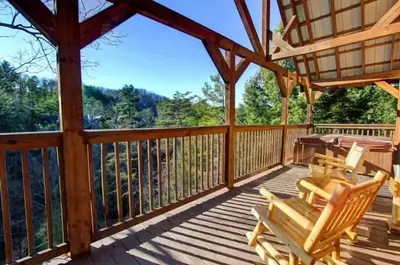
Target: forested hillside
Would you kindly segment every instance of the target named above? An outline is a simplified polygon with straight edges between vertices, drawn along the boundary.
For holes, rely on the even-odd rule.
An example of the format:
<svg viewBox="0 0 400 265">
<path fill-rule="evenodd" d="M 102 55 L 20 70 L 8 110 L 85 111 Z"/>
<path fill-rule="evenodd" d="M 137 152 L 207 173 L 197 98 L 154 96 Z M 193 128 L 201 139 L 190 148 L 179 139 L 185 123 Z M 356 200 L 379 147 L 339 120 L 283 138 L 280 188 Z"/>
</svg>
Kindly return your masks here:
<svg viewBox="0 0 400 265">
<path fill-rule="evenodd" d="M 189 91 L 175 92 L 171 99 L 143 89 L 135 88 L 134 82 L 117 90 L 113 90 L 86 84 L 83 88 L 84 116 L 84 125 L 86 129 L 106 129 L 205 126 L 220 125 L 224 123 L 224 85 L 222 79 L 216 74 L 203 84 L 201 95 L 195 95 Z M 3 61 L 0 65 L 0 133 L 59 130 L 59 118 L 57 84 L 56 80 L 18 74 L 10 63 Z M 396 115 L 396 100 L 389 94 L 378 88 L 372 86 L 359 89 L 345 89 L 329 90 L 313 105 L 313 123 L 394 123 Z M 247 80 L 242 102 L 237 107 L 236 124 L 279 124 L 281 113 L 281 96 L 273 73 L 265 70 L 260 70 Z M 27 255 L 27 250 L 24 200 L 21 191 L 22 184 L 21 157 L 20 152 L 6 152 L 10 208 L 11 212 L 14 256 L 19 257 Z M 42 165 L 43 159 L 40 150 L 31 150 L 29 154 L 29 174 L 32 193 L 32 211 L 36 251 L 46 248 L 46 224 Z M 59 243 L 61 239 L 60 198 L 57 159 L 55 149 L 49 149 L 49 156 L 54 242 Z M 107 144 L 107 191 L 109 202 L 110 219 L 115 222 L 117 218 L 116 188 L 113 146 Z M 305 123 L 307 105 L 304 93 L 296 86 L 290 100 L 290 114 L 289 123 Z M 97 201 L 101 203 L 101 173 L 96 169 L 95 176 L 95 190 Z M 94 166 L 99 169 L 100 161 L 100 147 L 96 146 L 93 150 Z M 127 199 L 127 175 L 122 173 L 121 180 L 123 189 L 124 207 Z M 2 223 L 0 219 L 0 265 L 3 258 L 4 248 Z M 126 156 L 121 156 L 121 168 L 126 170 Z M 136 173 L 132 176 L 134 187 L 138 185 Z M 99 225 L 104 224 L 104 216 L 99 216 Z M 137 149 L 132 148 L 133 157 L 137 157 Z M 137 163 L 135 159 L 133 172 L 137 172 Z M 137 187 L 134 200 L 137 202 Z M 146 160 L 149 154 L 143 153 Z M 146 167 L 143 174 L 148 175 Z M 96 205 L 101 210 L 102 204 Z"/>
</svg>

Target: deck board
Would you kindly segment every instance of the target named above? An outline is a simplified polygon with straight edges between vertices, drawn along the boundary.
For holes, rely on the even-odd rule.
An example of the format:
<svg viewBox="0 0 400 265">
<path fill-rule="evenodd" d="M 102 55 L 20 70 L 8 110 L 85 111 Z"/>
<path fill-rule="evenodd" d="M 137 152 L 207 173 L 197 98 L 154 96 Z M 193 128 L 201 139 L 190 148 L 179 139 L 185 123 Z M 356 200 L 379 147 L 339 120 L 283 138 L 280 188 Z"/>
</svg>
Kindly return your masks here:
<svg viewBox="0 0 400 265">
<path fill-rule="evenodd" d="M 261 187 L 267 188 L 283 199 L 298 194 L 295 188 L 295 180 L 307 174 L 307 169 L 303 167 L 291 166 L 272 170 L 267 174 L 256 176 L 241 183 L 233 190 L 222 190 L 146 222 L 92 244 L 92 252 L 84 257 L 94 265 L 106 265 L 139 264 L 143 265 L 158 264 L 198 264 L 203 265 L 261 264 L 261 260 L 253 248 L 247 245 L 246 232 L 253 230 L 256 220 L 250 212 L 252 206 L 256 204 L 267 204 L 258 192 Z M 342 259 L 351 265 L 366 264 L 376 264 L 381 265 L 400 264 L 400 236 L 391 235 L 387 233 L 387 219 L 391 211 L 391 200 L 388 194 L 387 187 L 383 187 L 376 201 L 362 221 L 359 227 L 359 243 L 351 245 L 342 240 Z M 280 250 L 287 256 L 287 249 L 271 233 L 266 237 Z"/>
</svg>

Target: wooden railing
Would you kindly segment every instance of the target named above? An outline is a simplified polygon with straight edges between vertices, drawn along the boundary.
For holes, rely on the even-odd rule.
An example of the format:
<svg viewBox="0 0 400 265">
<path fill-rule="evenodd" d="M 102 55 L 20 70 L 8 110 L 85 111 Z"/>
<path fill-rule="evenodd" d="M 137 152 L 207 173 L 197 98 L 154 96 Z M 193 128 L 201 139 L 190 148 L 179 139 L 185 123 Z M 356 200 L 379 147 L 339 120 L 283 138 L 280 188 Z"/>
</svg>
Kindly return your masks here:
<svg viewBox="0 0 400 265">
<path fill-rule="evenodd" d="M 89 171 L 92 199 L 92 240 L 95 241 L 161 214 L 219 189 L 225 187 L 224 151 L 225 135 L 229 129 L 225 126 L 213 127 L 166 129 L 128 130 L 104 131 L 87 131 L 86 135 L 88 151 Z"/>
<path fill-rule="evenodd" d="M 298 125 L 287 125 L 286 129 L 285 144 L 285 155 L 283 159 L 285 159 L 285 164 L 289 164 L 289 163 L 293 162 L 294 154 L 295 141 L 298 137 L 307 135 L 308 133 L 309 125 L 305 124 L 302 124 Z"/>
<path fill-rule="evenodd" d="M 85 131 L 84 137 L 87 148 L 88 173 L 91 209 L 91 242 L 96 241 L 190 202 L 227 186 L 226 155 L 227 146 L 225 142 L 229 132 L 229 126 L 161 129 L 110 130 Z M 41 133 L 13 134 L 0 134 L 0 174 L 1 194 L 3 235 L 0 239 L 0 250 L 5 249 L 5 254 L 0 253 L 0 260 L 5 259 L 6 263 L 23 263 L 36 264 L 70 251 L 67 229 L 66 200 L 67 196 L 65 188 L 63 160 L 62 132 Z M 275 126 L 236 126 L 234 130 L 236 139 L 235 182 L 256 174 L 282 163 L 282 149 L 286 152 L 288 162 L 292 153 L 295 138 L 307 133 L 307 125 L 287 125 L 285 134 L 285 125 Z M 10 209 L 11 200 L 21 209 Z M 23 222 L 22 228 L 14 224 Z"/>
<path fill-rule="evenodd" d="M 4 236 L 0 237 L 0 260 L 5 259 L 5 264 L 18 263 L 36 264 L 46 261 L 69 251 L 66 223 L 67 224 L 64 178 L 63 171 L 62 133 L 57 132 L 45 133 L 0 134 L 0 175 L 1 197 L 1 220 Z"/>
<path fill-rule="evenodd" d="M 316 134 L 338 134 L 355 135 L 376 136 L 383 137 L 387 137 L 393 140 L 393 136 L 395 129 L 395 124 L 315 124 L 312 131 Z"/>
<path fill-rule="evenodd" d="M 236 142 L 236 150 L 235 173 L 235 181 L 251 176 L 281 163 L 282 137 L 283 129 L 284 127 L 280 125 L 275 126 L 270 125 L 270 126 L 235 126 Z"/>
</svg>

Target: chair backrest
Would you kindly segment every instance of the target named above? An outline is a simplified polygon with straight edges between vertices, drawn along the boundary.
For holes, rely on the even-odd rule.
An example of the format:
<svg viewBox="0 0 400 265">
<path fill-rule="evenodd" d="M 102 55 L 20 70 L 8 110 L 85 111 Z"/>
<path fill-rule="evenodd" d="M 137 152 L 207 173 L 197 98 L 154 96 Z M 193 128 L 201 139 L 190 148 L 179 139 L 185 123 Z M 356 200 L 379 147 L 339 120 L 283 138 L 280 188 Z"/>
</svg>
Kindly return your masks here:
<svg viewBox="0 0 400 265">
<path fill-rule="evenodd" d="M 304 248 L 307 252 L 311 252 L 317 249 L 320 249 L 330 245 L 342 236 L 346 229 L 356 226 L 375 199 L 380 189 L 388 176 L 388 174 L 382 171 L 378 171 L 373 179 L 358 185 L 352 187 L 343 184 L 339 184 L 321 214 L 305 243 Z"/>
<path fill-rule="evenodd" d="M 354 142 L 345 160 L 345 164 L 350 166 L 354 168 L 354 170 L 349 170 L 351 174 L 350 176 L 351 180 L 355 181 L 357 176 L 357 173 L 360 172 L 364 162 L 366 159 L 369 152 L 369 146 L 358 146 L 356 142 Z"/>
</svg>

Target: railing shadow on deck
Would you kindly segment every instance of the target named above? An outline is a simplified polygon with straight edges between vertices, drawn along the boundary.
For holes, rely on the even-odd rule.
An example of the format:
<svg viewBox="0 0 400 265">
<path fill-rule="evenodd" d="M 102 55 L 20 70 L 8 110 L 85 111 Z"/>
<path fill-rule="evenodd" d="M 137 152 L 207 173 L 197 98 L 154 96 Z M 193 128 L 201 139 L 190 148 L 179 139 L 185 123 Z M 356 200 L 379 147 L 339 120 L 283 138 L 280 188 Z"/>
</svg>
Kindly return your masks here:
<svg viewBox="0 0 400 265">
<path fill-rule="evenodd" d="M 215 262 L 219 264 L 233 264 L 231 260 L 237 260 L 236 264 L 244 264 L 258 262 L 258 257 L 252 248 L 248 247 L 245 232 L 252 230 L 256 222 L 250 212 L 252 205 L 264 203 L 255 187 L 286 172 L 291 168 L 285 166 L 269 172 L 262 177 L 255 176 L 251 179 L 245 180 L 245 184 L 238 183 L 237 188 L 230 190 L 225 189 L 208 196 L 181 207 L 176 214 L 172 211 L 149 221 L 135 226 L 97 242 L 92 245 L 90 257 L 91 261 L 85 256 L 75 259 L 66 264 L 87 264 L 92 261 L 95 264 L 142 264 L 158 264 L 162 263 L 173 264 L 197 264 L 207 262 Z M 217 236 L 222 239 L 231 241 L 234 245 L 220 244 L 206 237 Z M 222 252 L 217 249 L 211 249 L 207 247 L 208 244 L 219 245 L 219 248 L 231 248 L 233 253 Z M 238 198 L 244 192 L 252 197 L 246 196 L 247 203 Z M 241 257 L 234 254 L 235 251 L 241 253 L 246 253 L 245 257 Z M 228 223 L 231 230 L 222 228 L 224 222 Z M 203 241 L 205 245 L 196 243 L 196 241 Z M 206 230 L 216 230 L 215 234 Z M 178 248 L 182 243 L 186 248 Z M 236 231 L 243 229 L 243 233 Z M 230 223 L 233 219 L 235 223 Z M 200 226 L 204 228 L 200 231 Z M 228 263 L 224 259 L 230 260 Z"/>
</svg>

